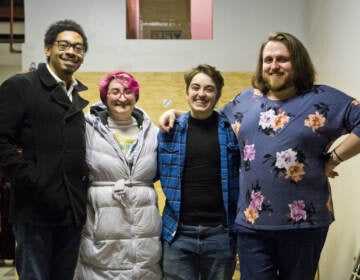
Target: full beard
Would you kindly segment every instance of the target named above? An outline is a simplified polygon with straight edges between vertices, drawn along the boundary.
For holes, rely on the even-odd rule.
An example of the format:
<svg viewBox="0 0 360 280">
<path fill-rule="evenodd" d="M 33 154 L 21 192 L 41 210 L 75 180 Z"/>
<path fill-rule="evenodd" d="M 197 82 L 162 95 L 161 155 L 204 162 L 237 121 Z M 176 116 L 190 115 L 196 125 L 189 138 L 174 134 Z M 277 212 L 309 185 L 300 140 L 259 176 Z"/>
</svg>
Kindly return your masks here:
<svg viewBox="0 0 360 280">
<path fill-rule="evenodd" d="M 288 77 L 287 77 L 283 80 L 276 80 L 266 77 L 264 79 L 265 84 L 269 90 L 270 91 L 275 92 L 279 92 L 287 89 L 291 87 L 293 87 L 293 83 L 291 79 Z"/>
</svg>

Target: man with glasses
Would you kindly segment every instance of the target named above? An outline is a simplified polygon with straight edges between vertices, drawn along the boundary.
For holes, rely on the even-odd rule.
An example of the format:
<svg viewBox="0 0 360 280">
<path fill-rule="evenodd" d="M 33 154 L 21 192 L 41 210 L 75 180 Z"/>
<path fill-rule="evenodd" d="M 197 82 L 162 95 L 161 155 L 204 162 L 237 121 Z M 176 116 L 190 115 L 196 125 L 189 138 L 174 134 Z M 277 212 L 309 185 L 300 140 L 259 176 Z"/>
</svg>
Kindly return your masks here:
<svg viewBox="0 0 360 280">
<path fill-rule="evenodd" d="M 16 253 L 16 268 L 20 279 L 45 279 L 60 280 L 72 279 L 77 260 L 82 227 L 86 217 L 85 208 L 88 183 L 88 169 L 85 160 L 84 123 L 83 108 L 89 103 L 80 97 L 78 92 L 88 89 L 72 76 L 81 65 L 88 47 L 87 38 L 81 26 L 72 20 L 61 20 L 51 25 L 46 32 L 44 40 L 44 52 L 48 62 L 40 64 L 35 71 L 11 77 L 0 86 L 0 165 L 11 184 L 11 194 L 10 215 L 17 244 Z"/>
</svg>

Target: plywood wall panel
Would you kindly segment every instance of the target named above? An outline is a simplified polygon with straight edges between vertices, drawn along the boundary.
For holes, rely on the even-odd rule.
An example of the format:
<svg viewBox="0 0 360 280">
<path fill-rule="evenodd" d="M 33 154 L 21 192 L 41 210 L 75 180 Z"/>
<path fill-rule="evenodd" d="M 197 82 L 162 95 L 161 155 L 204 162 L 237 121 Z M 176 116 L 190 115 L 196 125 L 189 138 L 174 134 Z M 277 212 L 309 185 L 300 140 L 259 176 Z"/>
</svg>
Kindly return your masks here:
<svg viewBox="0 0 360 280">
<path fill-rule="evenodd" d="M 187 110 L 188 108 L 185 97 L 185 84 L 182 72 L 134 72 L 133 74 L 140 83 L 140 98 L 137 105 L 147 112 L 155 124 L 157 124 L 159 116 L 167 109 L 174 108 Z M 242 90 L 250 86 L 252 72 L 223 72 L 225 83 L 222 95 L 217 108 L 221 108 L 225 104 L 231 100 L 234 96 Z M 75 75 L 83 83 L 88 86 L 89 90 L 81 94 L 86 99 L 92 104 L 100 100 L 98 88 L 99 81 L 106 75 L 106 72 L 80 72 Z M 87 113 L 89 106 L 85 110 Z"/>
</svg>

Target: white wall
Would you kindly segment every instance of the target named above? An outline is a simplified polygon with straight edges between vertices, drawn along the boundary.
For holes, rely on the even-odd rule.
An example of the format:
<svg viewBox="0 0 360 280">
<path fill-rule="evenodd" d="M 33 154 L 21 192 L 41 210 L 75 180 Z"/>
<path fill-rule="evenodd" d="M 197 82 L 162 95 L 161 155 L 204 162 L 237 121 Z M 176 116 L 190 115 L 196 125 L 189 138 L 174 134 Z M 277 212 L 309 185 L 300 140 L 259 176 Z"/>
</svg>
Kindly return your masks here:
<svg viewBox="0 0 360 280">
<path fill-rule="evenodd" d="M 360 99 L 359 66 L 360 24 L 360 1 L 354 0 L 214 0 L 214 37 L 213 41 L 165 40 L 125 40 L 125 0 L 109 0 L 105 1 L 89 0 L 72 0 L 54 1 L 33 0 L 25 2 L 26 42 L 23 48 L 23 69 L 26 70 L 31 62 L 45 62 L 43 51 L 43 37 L 45 30 L 50 23 L 63 18 L 72 18 L 81 23 L 89 38 L 90 49 L 80 71 L 106 71 L 121 68 L 131 71 L 182 71 L 201 62 L 214 63 L 222 71 L 254 71 L 259 46 L 269 32 L 276 30 L 287 31 L 297 36 L 308 48 L 318 72 L 318 81 L 338 88 Z M 336 221 L 331 226 L 320 263 L 320 279 L 333 280 L 348 279 L 353 266 L 353 259 L 360 250 L 360 204 L 357 200 L 360 196 L 360 156 L 342 164 L 339 168 L 340 178 L 332 180 Z"/>
<path fill-rule="evenodd" d="M 89 50 L 84 63 L 80 71 L 107 71 L 120 68 L 130 71 L 182 71 L 202 62 L 214 64 L 222 71 L 250 71 L 254 69 L 259 46 L 270 31 L 287 29 L 303 40 L 305 32 L 303 16 L 304 12 L 304 4 L 301 0 L 214 0 L 214 40 L 126 40 L 125 15 L 125 0 L 109 0 L 105 1 L 89 0 L 73 0 L 53 1 L 33 0 L 25 2 L 25 34 L 26 42 L 23 48 L 23 69 L 26 70 L 33 61 L 37 63 L 45 60 L 43 53 L 43 36 L 48 25 L 57 20 L 65 18 L 71 18 L 79 22 L 87 33 L 89 41 Z"/>
<path fill-rule="evenodd" d="M 360 90 L 359 73 L 360 53 L 359 49 L 360 41 L 360 19 L 359 15 L 360 7 L 360 0 L 317 0 L 310 2 L 308 28 L 308 35 L 311 41 L 309 49 L 312 54 L 313 62 L 317 66 L 318 76 L 318 81 L 335 87 L 344 91 L 360 100 Z M 359 201 L 360 195 L 360 156 L 340 165 L 338 169 L 340 177 L 332 180 L 332 187 L 336 221 L 331 226 L 320 263 L 320 279 L 336 280 L 341 279 L 349 279 L 354 265 L 354 259 L 360 251 L 360 205 Z"/>
</svg>

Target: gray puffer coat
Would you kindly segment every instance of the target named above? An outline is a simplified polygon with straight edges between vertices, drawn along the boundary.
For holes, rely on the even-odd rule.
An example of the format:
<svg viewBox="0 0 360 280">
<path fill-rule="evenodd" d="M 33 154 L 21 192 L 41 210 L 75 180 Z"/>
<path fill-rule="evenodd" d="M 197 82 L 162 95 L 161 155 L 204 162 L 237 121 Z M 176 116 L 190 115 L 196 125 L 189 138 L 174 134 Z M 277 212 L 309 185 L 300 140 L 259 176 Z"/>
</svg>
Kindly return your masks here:
<svg viewBox="0 0 360 280">
<path fill-rule="evenodd" d="M 90 169 L 90 187 L 88 193 L 87 219 L 84 227 L 75 279 L 88 280 L 118 279 L 135 280 L 157 280 L 162 278 L 162 273 L 160 268 L 161 250 L 161 219 L 157 205 L 157 195 L 153 183 L 157 173 L 157 129 L 146 114 L 138 108 L 134 109 L 133 115 L 137 121 L 140 129 L 138 140 L 133 152 L 133 162 L 131 170 L 113 135 L 107 127 L 107 108 L 98 104 L 93 106 L 86 118 L 87 161 Z"/>
</svg>

